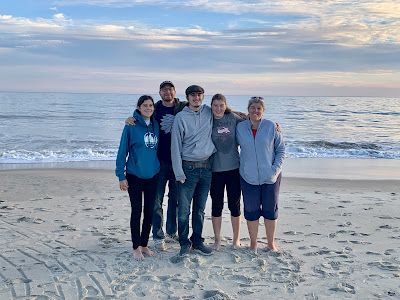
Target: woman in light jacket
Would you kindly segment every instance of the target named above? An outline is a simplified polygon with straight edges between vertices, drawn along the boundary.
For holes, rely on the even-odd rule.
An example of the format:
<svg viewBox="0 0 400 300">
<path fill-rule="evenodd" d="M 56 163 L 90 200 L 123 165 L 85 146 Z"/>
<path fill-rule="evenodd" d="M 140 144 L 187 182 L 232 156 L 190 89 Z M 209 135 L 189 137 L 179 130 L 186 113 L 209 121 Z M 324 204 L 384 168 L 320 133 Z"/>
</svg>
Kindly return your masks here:
<svg viewBox="0 0 400 300">
<path fill-rule="evenodd" d="M 252 97 L 249 101 L 248 105 L 249 119 L 238 124 L 236 128 L 237 141 L 240 146 L 240 177 L 244 206 L 244 216 L 246 220 L 250 237 L 250 250 L 257 252 L 257 241 L 259 218 L 263 215 L 267 239 L 267 248 L 273 251 L 277 251 L 274 241 L 278 214 L 278 200 L 281 177 L 282 163 L 285 156 L 285 148 L 281 133 L 277 131 L 277 127 L 276 123 L 262 118 L 265 108 L 264 98 L 260 97 Z"/>
<path fill-rule="evenodd" d="M 122 135 L 116 161 L 116 168 L 115 173 L 119 180 L 121 190 L 128 191 L 131 204 L 131 218 L 130 223 L 132 240 L 134 252 L 134 258 L 137 260 L 144 260 L 143 254 L 153 256 L 154 254 L 147 246 L 152 223 L 153 214 L 156 192 L 156 187 L 160 166 L 157 156 L 157 151 L 159 132 L 159 127 L 156 121 L 152 116 L 154 111 L 154 101 L 152 97 L 147 95 L 143 95 L 138 99 L 137 108 L 133 115 L 136 120 L 136 126 L 129 126 L 125 125 Z M 142 225 L 142 230 L 140 230 L 140 223 L 142 211 L 142 192 L 144 195 L 144 213 Z"/>
</svg>

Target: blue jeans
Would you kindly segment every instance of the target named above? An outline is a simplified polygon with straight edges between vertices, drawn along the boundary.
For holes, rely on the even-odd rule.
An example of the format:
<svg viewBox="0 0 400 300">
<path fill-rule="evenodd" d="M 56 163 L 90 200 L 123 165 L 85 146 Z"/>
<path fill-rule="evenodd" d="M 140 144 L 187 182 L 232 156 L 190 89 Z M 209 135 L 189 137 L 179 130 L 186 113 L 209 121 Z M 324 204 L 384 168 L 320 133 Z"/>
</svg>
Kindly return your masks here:
<svg viewBox="0 0 400 300">
<path fill-rule="evenodd" d="M 185 183 L 178 183 L 178 224 L 179 242 L 182 247 L 193 244 L 195 248 L 203 243 L 202 233 L 204 220 L 204 213 L 207 199 L 211 184 L 211 171 L 210 167 L 204 168 L 196 168 L 183 164 L 183 168 L 186 178 Z M 190 217 L 192 198 L 193 200 L 192 225 L 193 232 L 190 240 L 188 239 L 189 231 L 189 215 Z"/>
<path fill-rule="evenodd" d="M 165 239 L 165 235 L 163 230 L 164 218 L 162 205 L 165 192 L 165 188 L 168 181 L 168 205 L 167 212 L 166 229 L 166 233 L 170 235 L 176 235 L 177 231 L 177 195 L 178 183 L 175 178 L 171 164 L 160 161 L 160 171 L 158 176 L 158 180 L 156 190 L 156 198 L 154 207 L 153 222 L 152 221 L 153 226 L 152 231 L 153 235 L 153 239 Z"/>
</svg>

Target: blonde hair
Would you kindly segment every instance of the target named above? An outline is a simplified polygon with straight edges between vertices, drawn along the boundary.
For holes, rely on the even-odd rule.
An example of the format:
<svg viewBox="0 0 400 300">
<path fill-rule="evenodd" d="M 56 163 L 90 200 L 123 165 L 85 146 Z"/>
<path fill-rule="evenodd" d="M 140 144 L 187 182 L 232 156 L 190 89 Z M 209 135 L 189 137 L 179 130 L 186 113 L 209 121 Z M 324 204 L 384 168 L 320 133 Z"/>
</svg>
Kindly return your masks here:
<svg viewBox="0 0 400 300">
<path fill-rule="evenodd" d="M 253 97 L 251 97 L 248 103 L 248 110 L 250 106 L 255 103 L 260 103 L 264 111 L 265 109 L 265 104 L 264 99 L 263 97 L 255 96 Z"/>
</svg>

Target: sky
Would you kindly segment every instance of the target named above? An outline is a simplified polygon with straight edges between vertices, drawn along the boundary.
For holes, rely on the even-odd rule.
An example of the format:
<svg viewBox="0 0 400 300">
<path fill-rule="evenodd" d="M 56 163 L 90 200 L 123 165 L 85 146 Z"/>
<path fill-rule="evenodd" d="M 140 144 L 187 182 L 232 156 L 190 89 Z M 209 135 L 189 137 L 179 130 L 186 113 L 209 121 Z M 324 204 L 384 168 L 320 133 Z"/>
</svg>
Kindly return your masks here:
<svg viewBox="0 0 400 300">
<path fill-rule="evenodd" d="M 351 1 L 333 0 L 262 0 L 258 1 L 222 0 L 153 0 L 47 0 L 2 0 L 0 6 L 0 91 L 10 91 L 157 94 L 160 83 L 165 80 L 173 80 L 178 94 L 183 94 L 188 85 L 197 84 L 203 86 L 206 94 L 222 93 L 227 95 L 296 96 L 367 96 L 400 97 L 400 0 L 355 0 Z"/>
</svg>

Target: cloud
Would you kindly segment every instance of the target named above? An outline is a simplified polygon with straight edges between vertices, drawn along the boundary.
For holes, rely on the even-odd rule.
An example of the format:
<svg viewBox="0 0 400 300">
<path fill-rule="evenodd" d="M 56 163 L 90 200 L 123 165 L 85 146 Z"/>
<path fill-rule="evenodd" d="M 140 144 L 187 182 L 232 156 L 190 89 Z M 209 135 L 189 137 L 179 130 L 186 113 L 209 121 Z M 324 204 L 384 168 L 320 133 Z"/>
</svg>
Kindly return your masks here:
<svg viewBox="0 0 400 300">
<path fill-rule="evenodd" d="M 300 59 L 290 58 L 279 57 L 271 59 L 276 62 L 287 63 L 295 62 L 297 61 L 301 61 Z"/>
<path fill-rule="evenodd" d="M 392 0 L 347 2 L 337 1 L 305 1 L 285 0 L 277 2 L 267 1 L 145 1 L 71 1 L 55 1 L 55 7 L 49 9 L 58 12 L 49 18 L 26 18 L 0 14 L 0 30 L 3 34 L 0 43 L 0 49 L 6 58 L 2 61 L 2 66 L 12 66 L 21 72 L 28 64 L 40 70 L 45 64 L 55 66 L 46 70 L 53 79 L 57 69 L 68 72 L 64 75 L 73 78 L 73 72 L 87 70 L 87 79 L 94 75 L 101 83 L 114 82 L 111 77 L 121 79 L 125 76 L 138 77 L 133 74 L 142 74 L 146 79 L 170 72 L 171 76 L 183 82 L 189 78 L 208 78 L 204 82 L 216 88 L 237 82 L 258 90 L 267 84 L 279 86 L 283 84 L 296 86 L 310 82 L 326 86 L 349 86 L 352 82 L 360 86 L 371 84 L 394 88 L 396 80 L 399 80 L 400 61 L 398 47 L 400 40 L 400 4 Z M 106 18 L 81 19 L 74 17 L 70 6 L 66 15 L 62 11 L 66 6 L 87 5 L 110 7 L 154 6 L 159 5 L 159 9 L 173 10 L 176 15 L 190 11 L 194 13 L 213 12 L 211 19 L 203 22 L 179 22 L 162 24 L 160 19 L 154 24 L 148 18 L 127 20 Z M 225 17 L 227 22 L 219 22 L 220 18 Z M 120 72 L 126 68 L 133 70 L 128 72 Z"/>
<path fill-rule="evenodd" d="M 61 13 L 57 13 L 59 14 L 55 14 L 53 17 L 56 19 L 65 19 L 64 15 Z"/>
</svg>

